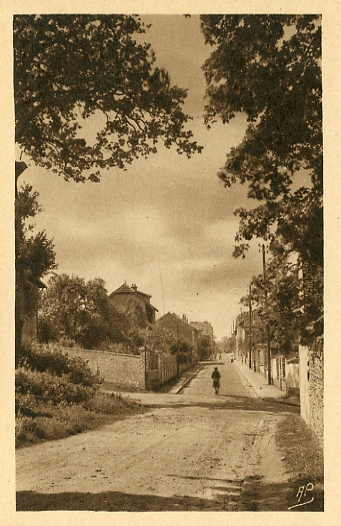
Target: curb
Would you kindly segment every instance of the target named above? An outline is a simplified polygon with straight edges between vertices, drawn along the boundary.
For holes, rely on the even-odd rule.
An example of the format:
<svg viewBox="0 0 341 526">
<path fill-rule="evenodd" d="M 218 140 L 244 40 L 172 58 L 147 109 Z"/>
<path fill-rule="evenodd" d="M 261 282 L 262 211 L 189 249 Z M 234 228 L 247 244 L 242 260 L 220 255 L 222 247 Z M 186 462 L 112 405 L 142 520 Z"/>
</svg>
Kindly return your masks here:
<svg viewBox="0 0 341 526">
<path fill-rule="evenodd" d="M 257 398 L 281 404 L 293 406 L 300 408 L 300 403 L 298 399 L 297 403 L 295 400 L 289 399 L 286 398 L 285 395 L 279 397 L 263 396 L 260 395 L 253 386 L 247 377 L 239 367 L 237 365 L 237 370 L 248 383 L 248 386 L 251 387 L 255 394 Z"/>
<path fill-rule="evenodd" d="M 236 367 L 239 374 L 246 380 L 248 384 L 247 387 L 250 387 L 254 393 L 256 398 L 260 398 L 261 399 L 260 395 L 257 392 L 249 380 L 240 369 L 238 365 Z"/>
<path fill-rule="evenodd" d="M 203 369 L 205 365 L 202 365 L 197 371 L 188 377 L 180 387 L 175 390 L 174 389 L 174 394 L 180 394 L 183 389 L 192 381 L 192 379 L 196 377 L 199 372 Z"/>
</svg>

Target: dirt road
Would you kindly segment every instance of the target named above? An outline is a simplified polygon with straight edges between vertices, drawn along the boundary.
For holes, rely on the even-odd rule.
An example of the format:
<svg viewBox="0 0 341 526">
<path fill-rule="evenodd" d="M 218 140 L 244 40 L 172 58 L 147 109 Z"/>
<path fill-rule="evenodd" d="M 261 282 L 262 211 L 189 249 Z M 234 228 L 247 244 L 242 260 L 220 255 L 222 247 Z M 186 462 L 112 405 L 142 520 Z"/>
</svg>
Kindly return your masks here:
<svg viewBox="0 0 341 526">
<path fill-rule="evenodd" d="M 275 426 L 285 413 L 279 413 L 278 405 L 248 397 L 201 395 L 197 394 L 199 378 L 193 384 L 193 395 L 188 388 L 183 395 L 159 394 L 142 394 L 134 396 L 151 406 L 150 412 L 111 424 L 101 429 L 60 440 L 17 450 L 17 510 L 98 510 L 114 511 L 223 510 L 287 510 L 290 504 L 288 494 L 292 490 L 287 483 L 288 475 L 274 440 Z M 202 373 L 202 382 L 206 382 L 208 373 Z"/>
</svg>

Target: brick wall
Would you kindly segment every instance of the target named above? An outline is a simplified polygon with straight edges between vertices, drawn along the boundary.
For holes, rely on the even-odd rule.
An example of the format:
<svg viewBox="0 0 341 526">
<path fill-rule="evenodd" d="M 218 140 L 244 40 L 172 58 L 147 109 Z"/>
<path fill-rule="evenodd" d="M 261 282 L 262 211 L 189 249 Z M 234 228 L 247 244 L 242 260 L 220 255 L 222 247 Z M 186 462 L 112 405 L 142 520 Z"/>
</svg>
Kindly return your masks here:
<svg viewBox="0 0 341 526">
<path fill-rule="evenodd" d="M 323 447 L 324 423 L 324 374 L 323 351 L 323 342 L 317 342 L 309 348 L 300 346 L 300 395 L 301 415 L 308 425 L 316 434 Z"/>
<path fill-rule="evenodd" d="M 140 355 L 136 355 L 118 354 L 110 352 L 89 350 L 74 348 L 61 348 L 62 352 L 67 353 L 71 356 L 79 356 L 88 362 L 89 366 L 94 373 L 98 372 L 104 381 L 114 383 L 123 387 L 132 387 L 145 389 L 145 361 L 144 352 Z"/>
</svg>

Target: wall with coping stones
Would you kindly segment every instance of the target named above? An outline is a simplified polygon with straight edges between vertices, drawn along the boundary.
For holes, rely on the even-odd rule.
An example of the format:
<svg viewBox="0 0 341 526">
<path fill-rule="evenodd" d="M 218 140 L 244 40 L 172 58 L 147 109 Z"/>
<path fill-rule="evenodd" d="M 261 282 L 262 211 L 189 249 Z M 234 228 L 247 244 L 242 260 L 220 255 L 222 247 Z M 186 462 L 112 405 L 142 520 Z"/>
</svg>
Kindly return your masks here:
<svg viewBox="0 0 341 526">
<path fill-rule="evenodd" d="M 320 341 L 308 348 L 301 346 L 300 349 L 300 389 L 301 415 L 308 425 L 314 432 L 318 438 L 321 445 L 323 446 L 324 428 L 324 372 L 323 349 L 323 342 Z"/>
<path fill-rule="evenodd" d="M 60 348 L 63 353 L 73 357 L 78 356 L 85 360 L 93 373 L 98 373 L 103 378 L 105 382 L 111 382 L 123 386 L 145 389 L 145 363 L 144 352 L 139 355 L 118 354 L 104 351 L 98 351 L 76 348 Z"/>
<path fill-rule="evenodd" d="M 141 389 L 154 389 L 163 385 L 180 374 L 185 370 L 189 368 L 189 364 L 183 364 L 177 365 L 176 357 L 172 355 L 157 354 L 157 367 L 149 370 L 145 372 L 146 365 L 150 364 L 150 354 L 147 350 L 147 361 L 145 355 L 145 351 L 142 350 L 140 355 L 132 355 L 102 351 L 97 351 L 77 348 L 59 347 L 63 353 L 73 357 L 80 357 L 87 362 L 93 373 L 98 373 L 108 383 L 113 383 L 120 387 L 131 387 Z"/>
</svg>

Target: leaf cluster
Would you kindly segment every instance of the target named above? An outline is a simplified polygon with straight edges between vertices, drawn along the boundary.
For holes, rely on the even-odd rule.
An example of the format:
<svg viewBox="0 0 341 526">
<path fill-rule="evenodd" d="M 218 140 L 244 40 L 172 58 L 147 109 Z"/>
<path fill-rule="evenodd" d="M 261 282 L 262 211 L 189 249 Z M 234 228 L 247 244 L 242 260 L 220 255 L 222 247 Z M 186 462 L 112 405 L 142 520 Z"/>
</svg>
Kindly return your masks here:
<svg viewBox="0 0 341 526">
<path fill-rule="evenodd" d="M 156 145 L 160 141 L 168 148 L 175 143 L 178 153 L 184 153 L 188 156 L 202 149 L 192 139 L 192 133 L 184 128 L 189 118 L 181 109 L 186 96 L 186 90 L 171 85 L 168 73 L 163 69 L 155 67 L 155 56 L 148 43 L 142 41 L 146 28 L 137 15 L 15 15 L 14 20 L 14 81 L 15 95 L 16 141 L 24 152 L 37 164 L 75 181 L 99 181 L 101 170 L 116 167 L 123 169 L 138 157 L 145 157 L 157 151 Z"/>
<path fill-rule="evenodd" d="M 199 338 L 198 339 L 198 350 L 197 348 L 199 360 L 205 360 L 209 358 L 212 354 L 213 350 L 210 340 L 209 336 L 205 334 L 201 334 Z"/>
<path fill-rule="evenodd" d="M 169 352 L 176 344 L 177 340 L 175 335 L 172 331 L 156 326 L 151 326 L 144 331 L 144 344 L 156 351 Z"/>
<path fill-rule="evenodd" d="M 32 186 L 26 184 L 21 186 L 16 196 L 15 205 L 16 263 L 16 269 L 18 274 L 25 275 L 27 280 L 35 281 L 39 279 L 49 272 L 57 267 L 55 260 L 55 254 L 53 240 L 48 239 L 45 230 L 41 231 L 33 235 L 34 224 L 27 223 L 27 219 L 32 218 L 42 210 L 37 199 L 39 195 L 37 191 L 33 191 Z"/>
<path fill-rule="evenodd" d="M 125 340 L 128 323 L 124 315 L 118 313 L 109 300 L 104 282 L 100 277 L 87 282 L 82 278 L 64 274 L 58 275 L 56 274 L 50 278 L 47 289 L 41 295 L 39 313 L 40 325 L 43 330 L 41 336 L 47 339 L 58 339 L 63 335 L 73 340 L 77 343 L 87 348 L 95 348 L 103 341 L 119 342 Z M 47 330 L 52 326 L 54 330 Z"/>
<path fill-rule="evenodd" d="M 237 181 L 248 186 L 248 197 L 262 203 L 252 210 L 238 209 L 235 213 L 240 219 L 240 227 L 235 240 L 241 243 L 241 255 L 248 249 L 248 244 L 242 242 L 255 236 L 264 239 L 281 236 L 286 243 L 292 243 L 292 249 L 301 253 L 300 242 L 304 244 L 305 240 L 295 243 L 296 233 L 292 230 L 299 228 L 309 230 L 314 221 L 320 237 L 322 232 L 321 214 L 316 209 L 322 209 L 322 86 L 321 63 L 321 26 L 319 16 L 307 15 L 235 15 L 206 15 L 201 17 L 201 24 L 205 39 L 214 49 L 203 67 L 207 83 L 206 123 L 210 124 L 218 117 L 226 124 L 238 113 L 244 113 L 249 125 L 243 141 L 229 152 L 219 176 L 228 188 Z M 305 238 L 305 232 L 300 232 L 301 236 Z"/>
<path fill-rule="evenodd" d="M 253 285 L 257 296 L 254 300 L 262 305 L 260 312 L 271 324 L 274 339 L 286 348 L 285 333 L 292 335 L 298 330 L 303 341 L 313 335 L 318 336 L 323 330 L 323 214 L 321 34 L 321 18 L 317 15 L 205 15 L 200 18 L 205 41 L 214 49 L 203 67 L 207 83 L 205 117 L 207 125 L 211 126 L 218 118 L 227 124 L 238 113 L 244 114 L 248 125 L 243 141 L 227 154 L 225 165 L 218 174 L 227 189 L 238 182 L 246 185 L 248 198 L 257 201 L 258 205 L 252 209 L 240 208 L 234 211 L 239 220 L 234 257 L 245 256 L 251 240 L 256 237 L 268 243 L 272 258 L 269 262 L 267 279 L 257 278 Z M 288 264 L 290 254 L 295 255 L 297 267 L 303 269 L 303 279 L 294 274 Z"/>
</svg>

